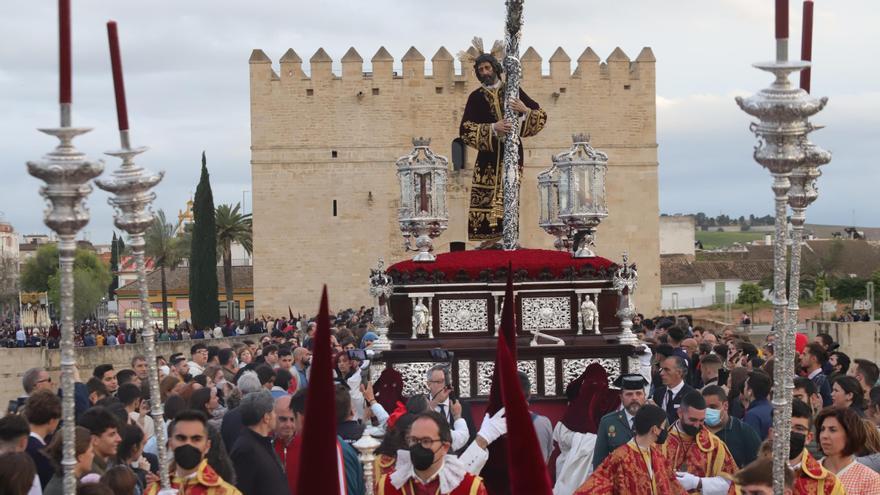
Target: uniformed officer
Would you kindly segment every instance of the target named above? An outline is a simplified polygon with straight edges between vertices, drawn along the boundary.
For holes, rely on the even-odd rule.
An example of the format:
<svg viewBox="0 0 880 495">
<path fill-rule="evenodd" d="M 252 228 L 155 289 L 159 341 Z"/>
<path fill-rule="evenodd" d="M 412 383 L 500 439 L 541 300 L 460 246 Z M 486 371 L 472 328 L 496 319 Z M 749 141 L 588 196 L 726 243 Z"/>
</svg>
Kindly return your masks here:
<svg viewBox="0 0 880 495">
<path fill-rule="evenodd" d="M 649 384 L 641 374 L 626 374 L 620 376 L 613 384 L 621 389 L 621 409 L 603 416 L 598 427 L 597 438 L 593 460 L 593 468 L 597 468 L 610 453 L 633 438 L 633 421 L 636 414 L 646 402 L 645 387 Z"/>
</svg>

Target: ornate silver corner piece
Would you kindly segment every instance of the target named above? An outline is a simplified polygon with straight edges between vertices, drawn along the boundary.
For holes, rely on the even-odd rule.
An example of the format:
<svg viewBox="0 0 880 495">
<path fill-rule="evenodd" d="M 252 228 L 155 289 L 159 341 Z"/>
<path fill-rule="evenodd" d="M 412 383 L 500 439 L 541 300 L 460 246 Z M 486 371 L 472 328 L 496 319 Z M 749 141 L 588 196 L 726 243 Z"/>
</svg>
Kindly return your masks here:
<svg viewBox="0 0 880 495">
<path fill-rule="evenodd" d="M 373 321 L 378 337 L 373 343 L 372 348 L 377 351 L 390 350 L 392 341 L 388 339 L 389 326 L 393 321 L 390 315 L 389 304 L 390 297 L 393 293 L 393 283 L 391 277 L 386 274 L 384 267 L 384 260 L 379 257 L 376 269 L 371 269 L 369 294 L 374 298 L 374 304 Z"/>
<path fill-rule="evenodd" d="M 74 370 L 76 364 L 74 352 L 74 282 L 73 269 L 76 246 L 76 235 L 89 222 L 90 216 L 85 200 L 92 191 L 89 181 L 101 174 L 104 167 L 103 162 L 90 160 L 73 146 L 72 139 L 86 133 L 92 129 L 65 126 L 57 128 L 38 129 L 43 133 L 57 137 L 61 143 L 40 160 L 27 162 L 28 173 L 46 183 L 39 189 L 48 204 L 44 214 L 44 223 L 58 235 L 60 284 L 61 336 L 60 347 L 61 389 L 64 393 L 62 400 L 62 460 L 64 493 L 75 493 L 77 480 L 74 471 L 76 460 L 74 439 L 75 435 Z M 62 104 L 62 123 L 69 124 L 69 104 Z"/>
<path fill-rule="evenodd" d="M 556 237 L 555 248 L 570 250 L 575 258 L 585 258 L 597 256 L 590 247 L 595 247 L 595 229 L 608 214 L 606 199 L 606 180 L 608 155 L 590 146 L 588 135 L 581 133 L 572 136 L 573 143 L 571 149 L 553 156 L 551 167 L 541 172 L 538 176 L 539 208 L 539 226 L 549 234 Z"/>
<path fill-rule="evenodd" d="M 632 332 L 633 323 L 632 319 L 637 314 L 632 299 L 632 295 L 635 291 L 638 285 L 638 275 L 635 264 L 629 264 L 628 259 L 628 254 L 624 252 L 622 258 L 622 265 L 615 273 L 612 279 L 613 288 L 618 291 L 619 297 L 618 310 L 616 314 L 620 320 L 621 324 L 621 334 L 619 340 L 620 344 L 634 345 L 638 345 L 638 339 Z"/>
<path fill-rule="evenodd" d="M 398 212 L 398 220 L 404 239 L 405 249 L 419 251 L 412 261 L 423 262 L 431 262 L 437 260 L 433 254 L 433 240 L 445 231 L 448 225 L 448 216 L 446 196 L 448 173 L 448 159 L 436 154 L 428 148 L 430 138 L 413 138 L 414 149 L 409 154 L 398 159 L 396 163 L 400 189 L 400 204 Z M 410 243 L 415 238 L 415 249 Z"/>
</svg>

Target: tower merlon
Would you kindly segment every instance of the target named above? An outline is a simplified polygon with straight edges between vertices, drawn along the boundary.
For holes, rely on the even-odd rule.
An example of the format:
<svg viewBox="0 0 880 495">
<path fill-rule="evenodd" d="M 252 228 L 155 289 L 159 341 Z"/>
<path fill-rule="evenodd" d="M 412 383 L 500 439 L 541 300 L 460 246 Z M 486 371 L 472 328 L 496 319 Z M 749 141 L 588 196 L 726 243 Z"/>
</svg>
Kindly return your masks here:
<svg viewBox="0 0 880 495">
<path fill-rule="evenodd" d="M 406 79 L 425 78 L 425 57 L 413 46 L 411 46 L 401 59 L 403 67 L 403 77 Z"/>
<path fill-rule="evenodd" d="M 392 56 L 383 45 L 371 59 L 373 78 L 375 80 L 388 80 L 392 78 L 392 67 L 394 60 L 393 56 Z"/>
<path fill-rule="evenodd" d="M 521 56 L 520 59 L 524 79 L 529 80 L 539 80 L 542 75 L 542 58 L 534 48 L 530 46 Z"/>
<path fill-rule="evenodd" d="M 332 79 L 334 76 L 332 72 L 332 59 L 323 48 L 319 48 L 309 60 L 310 64 L 311 79 L 314 81 L 317 80 L 321 80 Z"/>
<path fill-rule="evenodd" d="M 306 77 L 302 67 L 302 58 L 291 48 L 289 48 L 280 59 L 281 73 L 282 77 L 286 79 L 296 80 L 300 80 Z"/>
<path fill-rule="evenodd" d="M 363 59 L 354 47 L 350 47 L 341 60 L 342 70 L 342 77 L 345 79 L 361 79 L 363 76 Z"/>
<path fill-rule="evenodd" d="M 571 74 L 571 59 L 562 47 L 558 47 L 549 60 L 550 66 L 550 75 L 552 79 L 559 79 L 561 80 L 570 78 Z"/>
</svg>

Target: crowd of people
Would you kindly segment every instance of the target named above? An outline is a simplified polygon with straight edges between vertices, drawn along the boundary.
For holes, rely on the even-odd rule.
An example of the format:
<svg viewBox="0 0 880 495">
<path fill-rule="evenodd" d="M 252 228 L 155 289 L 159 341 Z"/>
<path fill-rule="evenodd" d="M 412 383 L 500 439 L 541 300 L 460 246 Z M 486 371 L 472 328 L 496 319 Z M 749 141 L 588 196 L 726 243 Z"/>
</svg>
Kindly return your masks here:
<svg viewBox="0 0 880 495">
<path fill-rule="evenodd" d="M 275 330 L 288 332 L 300 329 L 298 325 L 303 320 L 303 316 L 295 317 L 291 315 L 286 318 L 275 318 L 268 316 L 236 322 L 228 319 L 211 327 L 195 328 L 186 320 L 166 330 L 158 320 L 153 322 L 156 341 L 174 341 L 212 339 L 270 332 Z M 125 323 L 114 323 L 92 319 L 85 319 L 77 324 L 74 333 L 74 345 L 78 347 L 97 347 L 122 345 L 140 342 L 140 329 L 127 327 Z M 0 347 L 41 347 L 58 348 L 61 334 L 59 322 L 54 322 L 46 327 L 26 327 L 8 319 L 0 322 Z M 353 316 L 360 315 L 358 330 L 363 330 L 371 320 L 371 311 L 362 307 L 357 311 L 349 309 L 337 315 L 345 321 Z"/>
<path fill-rule="evenodd" d="M 635 326 L 644 345 L 641 373 L 623 374 L 611 383 L 607 371 L 596 362 L 565 387 L 567 406 L 558 423 L 534 411 L 530 416 L 555 494 L 772 493 L 773 338 L 759 346 L 730 328 L 719 334 L 694 326 L 686 319 L 638 319 Z M 150 400 L 159 400 L 164 407 L 172 484 L 183 493 L 234 494 L 296 494 L 299 476 L 302 443 L 316 322 L 281 319 L 262 323 L 269 332 L 253 340 L 193 339 L 188 353 L 158 357 L 159 398 L 152 398 L 147 383 L 148 361 L 137 355 L 122 370 L 110 363 L 96 366 L 88 376 L 76 376 L 76 476 L 81 494 L 157 494 L 159 469 L 157 426 L 150 415 Z M 378 335 L 370 331 L 368 312 L 349 310 L 336 316 L 331 337 L 340 493 L 358 495 L 366 492 L 364 470 L 354 445 L 365 433 L 381 439 L 373 469 L 377 493 L 509 494 L 506 467 L 493 466 L 492 446 L 509 431 L 504 410 L 476 418 L 469 402 L 455 399 L 449 365 L 441 362 L 425 372 L 423 393 L 404 397 L 404 376 L 389 366 L 377 377 L 370 376 L 371 348 Z M 799 374 L 794 378 L 789 475 L 793 494 L 880 494 L 880 370 L 874 362 L 847 357 L 827 333 L 813 339 L 797 334 Z M 7 415 L 0 419 L 0 494 L 61 494 L 61 398 L 49 372 L 36 367 L 22 373 L 23 395 L 10 403 Z M 520 388 L 527 400 L 532 387 L 527 374 L 519 372 Z M 248 328 L 247 324 L 227 325 L 222 329 Z"/>
</svg>

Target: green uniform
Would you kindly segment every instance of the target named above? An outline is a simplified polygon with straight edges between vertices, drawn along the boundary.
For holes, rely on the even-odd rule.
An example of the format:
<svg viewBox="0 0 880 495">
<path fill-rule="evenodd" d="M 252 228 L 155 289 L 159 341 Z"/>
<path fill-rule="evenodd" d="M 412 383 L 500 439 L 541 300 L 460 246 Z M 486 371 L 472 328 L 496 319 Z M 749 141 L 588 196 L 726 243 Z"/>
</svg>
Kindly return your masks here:
<svg viewBox="0 0 880 495">
<path fill-rule="evenodd" d="M 633 438 L 633 433 L 630 427 L 624 411 L 620 410 L 606 414 L 602 418 L 598 427 L 596 444 L 593 459 L 593 467 L 594 471 L 610 453 Z"/>
</svg>

